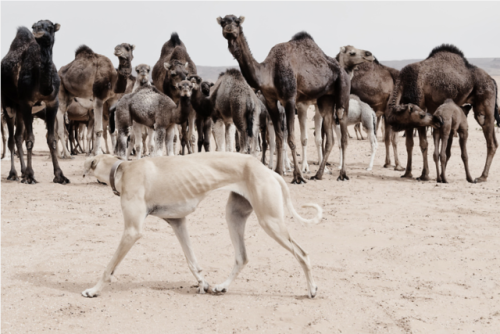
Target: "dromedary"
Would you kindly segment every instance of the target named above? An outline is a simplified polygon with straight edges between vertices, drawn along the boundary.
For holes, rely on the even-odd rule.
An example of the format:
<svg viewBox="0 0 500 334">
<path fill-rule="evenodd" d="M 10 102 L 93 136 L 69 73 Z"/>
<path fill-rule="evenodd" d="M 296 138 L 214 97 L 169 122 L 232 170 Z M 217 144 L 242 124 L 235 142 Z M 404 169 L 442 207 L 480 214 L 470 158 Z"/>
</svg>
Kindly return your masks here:
<svg viewBox="0 0 500 334">
<path fill-rule="evenodd" d="M 471 104 L 474 112 L 474 117 L 483 130 L 487 145 L 487 154 L 486 163 L 482 175 L 474 181 L 479 182 L 485 182 L 495 153 L 498 145 L 494 130 L 495 116 L 498 112 L 496 82 L 483 70 L 469 63 L 460 50 L 454 45 L 444 44 L 433 49 L 428 58 L 420 62 L 408 65 L 402 69 L 398 78 L 391 102 L 392 113 L 396 113 L 407 108 L 400 108 L 400 105 L 411 103 L 416 105 L 432 114 L 446 99 L 451 99 L 458 105 Z M 424 164 L 421 176 L 417 180 L 430 180 L 427 154 L 428 145 L 425 127 L 418 127 L 420 141 Z M 417 127 L 418 123 L 406 128 L 406 143 L 408 155 L 408 161 L 405 174 L 401 177 L 412 178 L 413 127 Z"/>
<path fill-rule="evenodd" d="M 162 47 L 160 57 L 153 68 L 152 77 L 153 83 L 156 88 L 171 98 L 177 104 L 179 103 L 180 93 L 176 87 L 182 80 L 186 80 L 190 76 L 197 75 L 197 70 L 196 66 L 190 57 L 184 44 L 180 39 L 177 33 L 173 32 L 170 39 Z M 182 124 L 181 144 L 183 148 L 188 145 L 188 153 L 193 153 L 193 148 L 191 145 L 191 140 L 194 134 L 196 114 L 192 107 L 191 109 L 185 111 L 189 113 L 185 117 L 188 121 Z M 174 138 L 174 127 L 172 126 L 168 131 L 167 137 Z M 173 150 L 173 141 L 167 145 L 167 151 Z M 167 152 L 170 156 L 173 152 Z"/>
<path fill-rule="evenodd" d="M 333 146 L 333 118 L 334 108 L 342 125 L 342 137 L 343 154 L 345 155 L 347 142 L 346 125 L 343 115 L 348 108 L 350 87 L 350 80 L 348 76 L 335 59 L 325 55 L 309 34 L 304 32 L 296 34 L 290 41 L 274 46 L 263 63 L 258 63 L 252 56 L 241 26 L 244 20 L 242 16 L 227 15 L 223 18 L 219 17 L 217 21 L 223 29 L 223 36 L 228 42 L 228 49 L 238 62 L 243 75 L 251 87 L 261 90 L 266 99 L 266 104 L 274 125 L 278 141 L 278 160 L 276 172 L 283 174 L 283 162 L 281 157 L 283 141 L 283 133 L 279 123 L 278 100 L 285 107 L 288 132 L 288 143 L 292 151 L 294 166 L 294 175 L 292 183 L 298 183 L 305 182 L 299 167 L 296 153 L 294 124 L 296 104 L 300 102 L 317 100 L 319 108 L 324 117 L 328 132 L 325 156 L 314 179 L 321 179 L 323 174 L 328 156 Z M 346 170 L 341 169 L 339 179 L 347 179 Z"/>
<path fill-rule="evenodd" d="M 95 137 L 93 151 L 94 155 L 101 153 L 100 150 L 101 139 L 103 130 L 103 104 L 117 94 L 124 93 L 129 83 L 129 77 L 132 71 L 131 63 L 135 46 L 127 43 L 123 43 L 116 46 L 114 54 L 119 58 L 119 68 L 115 69 L 110 59 L 105 56 L 95 53 L 87 46 L 83 45 L 78 48 L 75 53 L 75 59 L 67 65 L 60 68 L 59 73 L 61 80 L 61 86 L 59 91 L 60 109 L 58 116 L 58 123 L 63 124 L 63 116 L 72 101 L 74 97 L 90 100 L 92 100 L 95 119 L 94 126 Z M 58 137 L 63 138 L 64 133 L 60 131 Z M 70 153 L 65 150 L 65 155 Z"/>
<path fill-rule="evenodd" d="M 210 88 L 214 86 L 214 83 L 202 80 L 199 76 L 193 76 L 189 79 L 195 79 L 195 84 L 193 89 L 193 93 L 191 97 L 191 103 L 196 113 L 196 124 L 198 135 L 198 152 L 201 152 L 203 147 L 206 152 L 210 152 L 210 136 L 212 132 L 213 118 L 212 120 L 213 112 L 213 106 L 209 97 L 210 93 Z"/>
<path fill-rule="evenodd" d="M 361 100 L 369 105 L 376 113 L 379 120 L 385 113 L 389 103 L 399 71 L 393 68 L 380 64 L 376 58 L 373 62 L 366 62 L 358 66 L 351 81 L 351 93 L 357 95 Z M 386 157 L 384 167 L 387 168 L 391 166 L 390 151 L 390 144 L 392 143 L 395 165 L 394 170 L 401 171 L 405 170 L 400 164 L 397 151 L 397 136 L 388 123 L 384 116 L 384 139 L 386 150 Z M 377 122 L 377 130 L 380 124 Z"/>
<path fill-rule="evenodd" d="M 54 182 L 64 184 L 69 183 L 58 164 L 57 153 L 57 143 L 54 131 L 55 121 L 59 103 L 58 94 L 60 83 L 56 68 L 52 60 L 52 53 L 55 40 L 55 34 L 60 28 L 59 24 L 54 24 L 48 20 L 40 20 L 32 26 L 33 34 L 25 27 L 19 28 L 8 52 L 1 62 L 1 107 L 6 114 L 9 133 L 9 148 L 11 155 L 11 169 L 7 180 L 19 180 L 14 164 L 14 120 L 16 124 L 15 139 L 21 164 L 22 182 L 29 184 L 36 183 L 32 166 L 32 151 L 34 144 L 32 107 L 37 104 L 45 105 L 46 112 L 47 140 L 51 155 L 54 171 Z M 27 164 L 25 167 L 22 144 L 25 127 L 27 136 L 26 141 L 26 147 L 28 151 Z"/>
</svg>

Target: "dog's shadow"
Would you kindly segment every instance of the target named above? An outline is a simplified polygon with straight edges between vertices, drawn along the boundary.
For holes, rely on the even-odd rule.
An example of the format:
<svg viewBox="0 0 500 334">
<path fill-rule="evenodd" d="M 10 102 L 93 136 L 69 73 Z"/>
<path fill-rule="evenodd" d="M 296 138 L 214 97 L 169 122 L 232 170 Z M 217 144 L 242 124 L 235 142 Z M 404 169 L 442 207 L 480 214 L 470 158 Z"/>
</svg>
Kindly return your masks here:
<svg viewBox="0 0 500 334">
<path fill-rule="evenodd" d="M 32 272 L 20 273 L 14 276 L 14 278 L 31 284 L 38 287 L 44 287 L 58 290 L 69 293 L 75 293 L 79 294 L 86 289 L 90 288 L 95 285 L 100 276 L 98 274 L 93 281 L 82 283 L 80 279 L 77 282 L 68 280 L 58 280 L 55 278 L 56 274 L 52 272 L 42 271 L 37 272 Z M 104 291 L 129 291 L 137 289 L 150 289 L 158 291 L 171 291 L 180 294 L 188 295 L 189 294 L 197 294 L 197 286 L 193 286 L 193 282 L 181 281 L 176 282 L 156 281 L 124 282 L 120 280 L 120 277 L 117 277 L 118 280 L 108 284 L 105 286 Z"/>
</svg>

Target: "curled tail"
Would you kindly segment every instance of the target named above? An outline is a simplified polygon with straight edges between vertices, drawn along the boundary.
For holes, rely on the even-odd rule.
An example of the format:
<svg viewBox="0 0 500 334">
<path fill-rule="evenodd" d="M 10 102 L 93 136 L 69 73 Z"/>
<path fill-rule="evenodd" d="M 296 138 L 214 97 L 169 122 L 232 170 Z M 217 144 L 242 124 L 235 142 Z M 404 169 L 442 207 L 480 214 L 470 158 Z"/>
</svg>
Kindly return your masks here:
<svg viewBox="0 0 500 334">
<path fill-rule="evenodd" d="M 323 210 L 318 204 L 310 203 L 304 205 L 301 207 L 311 207 L 316 208 L 317 212 L 316 216 L 310 219 L 306 219 L 300 216 L 296 211 L 291 201 L 289 190 L 284 180 L 280 175 L 273 172 L 276 179 L 280 185 L 285 203 L 289 211 L 295 219 L 302 223 L 315 224 L 319 223 L 322 217 Z"/>
</svg>

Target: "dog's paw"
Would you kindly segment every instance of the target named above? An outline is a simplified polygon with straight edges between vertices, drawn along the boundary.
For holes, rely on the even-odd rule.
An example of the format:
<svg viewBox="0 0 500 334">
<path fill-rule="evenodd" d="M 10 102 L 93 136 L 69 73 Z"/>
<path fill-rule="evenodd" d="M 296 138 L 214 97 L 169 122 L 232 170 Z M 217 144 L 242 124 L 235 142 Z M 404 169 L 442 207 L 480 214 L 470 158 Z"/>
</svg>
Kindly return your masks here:
<svg viewBox="0 0 500 334">
<path fill-rule="evenodd" d="M 82 293 L 83 296 L 89 298 L 94 298 L 98 296 L 99 294 L 99 293 L 96 288 L 92 288 L 84 291 Z"/>
<path fill-rule="evenodd" d="M 217 285 L 212 288 L 212 292 L 215 294 L 222 294 L 226 292 L 227 291 L 225 286 L 222 284 L 218 285 Z"/>
<path fill-rule="evenodd" d="M 309 291 L 308 296 L 308 297 L 312 299 L 313 298 L 316 296 L 318 288 L 319 287 L 315 286 Z"/>
<path fill-rule="evenodd" d="M 198 294 L 205 294 L 209 289 L 209 284 L 206 282 L 203 282 L 199 283 L 197 291 Z"/>
</svg>

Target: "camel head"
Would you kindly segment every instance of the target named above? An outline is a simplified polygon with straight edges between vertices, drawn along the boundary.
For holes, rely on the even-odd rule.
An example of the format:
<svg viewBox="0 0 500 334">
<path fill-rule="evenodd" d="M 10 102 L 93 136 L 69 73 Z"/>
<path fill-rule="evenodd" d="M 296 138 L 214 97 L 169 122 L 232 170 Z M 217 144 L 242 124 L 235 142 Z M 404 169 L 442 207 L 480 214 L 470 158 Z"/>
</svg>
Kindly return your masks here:
<svg viewBox="0 0 500 334">
<path fill-rule="evenodd" d="M 176 87 L 181 81 L 186 80 L 186 79 L 188 75 L 188 68 L 189 64 L 188 62 L 184 63 L 180 61 L 176 60 L 171 61 L 173 62 L 166 62 L 164 63 L 164 67 L 167 71 L 167 76 L 171 86 Z"/>
<path fill-rule="evenodd" d="M 243 16 L 237 17 L 233 15 L 226 15 L 224 18 L 220 17 L 216 18 L 219 25 L 223 28 L 223 35 L 228 41 L 236 39 L 239 35 L 241 31 L 241 26 L 244 21 L 245 17 Z"/>
<path fill-rule="evenodd" d="M 211 87 L 215 86 L 213 82 L 203 81 L 200 86 L 201 86 L 201 90 L 204 95 L 206 96 L 210 96 Z"/>
<path fill-rule="evenodd" d="M 410 103 L 411 104 L 404 104 L 396 106 L 392 108 L 392 117 L 390 117 L 394 120 L 390 122 L 393 127 L 396 131 L 400 131 L 406 129 L 416 127 L 422 127 L 431 126 L 435 128 L 440 128 L 443 124 L 442 118 L 433 115 L 423 110 L 418 106 Z"/>
<path fill-rule="evenodd" d="M 133 50 L 135 49 L 135 45 L 132 45 L 127 43 L 123 43 L 118 45 L 115 47 L 114 55 L 118 57 L 120 61 L 123 60 L 130 62 L 133 60 Z"/>
<path fill-rule="evenodd" d="M 56 23 L 54 24 L 48 20 L 41 20 L 32 25 L 33 34 L 38 44 L 45 46 L 52 46 L 55 40 L 55 34 L 60 28 L 60 24 Z"/>
<path fill-rule="evenodd" d="M 361 50 L 349 45 L 348 46 L 344 46 L 340 48 L 340 52 L 339 52 L 337 60 L 346 68 L 351 69 L 360 64 L 366 62 L 373 62 L 375 59 L 371 52 L 365 50 Z"/>
<path fill-rule="evenodd" d="M 137 73 L 137 78 L 136 80 L 140 82 L 142 84 L 148 83 L 149 81 L 150 66 L 145 64 L 141 64 L 137 66 L 136 67 L 135 69 Z"/>
<path fill-rule="evenodd" d="M 181 82 L 176 84 L 176 88 L 180 91 L 180 96 L 183 97 L 191 97 L 194 86 L 193 82 L 192 82 L 188 80 L 182 80 Z"/>
</svg>

